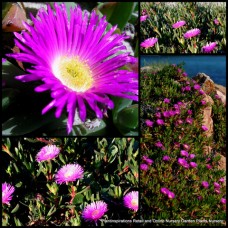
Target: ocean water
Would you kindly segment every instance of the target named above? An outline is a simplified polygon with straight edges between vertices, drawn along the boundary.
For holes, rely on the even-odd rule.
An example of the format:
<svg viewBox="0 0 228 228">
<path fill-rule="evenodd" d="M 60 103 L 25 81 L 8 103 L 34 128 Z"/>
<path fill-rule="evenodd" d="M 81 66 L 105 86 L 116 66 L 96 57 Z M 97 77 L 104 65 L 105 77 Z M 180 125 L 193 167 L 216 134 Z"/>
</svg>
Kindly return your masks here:
<svg viewBox="0 0 228 228">
<path fill-rule="evenodd" d="M 185 63 L 183 67 L 188 76 L 191 77 L 195 76 L 198 73 L 204 73 L 208 75 L 215 83 L 221 85 L 226 86 L 226 56 L 201 56 L 192 55 L 187 56 L 179 55 L 180 56 L 156 55 L 151 56 L 145 55 L 141 55 L 140 58 L 140 67 L 148 66 L 149 65 L 159 63 L 168 63 L 172 64 Z"/>
</svg>

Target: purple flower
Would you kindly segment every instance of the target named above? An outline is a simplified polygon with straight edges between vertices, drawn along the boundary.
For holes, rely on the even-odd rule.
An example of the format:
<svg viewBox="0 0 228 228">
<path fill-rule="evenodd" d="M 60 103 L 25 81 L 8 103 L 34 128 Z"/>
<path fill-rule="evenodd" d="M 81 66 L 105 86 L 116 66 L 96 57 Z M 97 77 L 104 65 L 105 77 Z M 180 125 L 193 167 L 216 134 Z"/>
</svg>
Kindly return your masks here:
<svg viewBox="0 0 228 228">
<path fill-rule="evenodd" d="M 158 112 L 156 114 L 155 112 L 155 116 L 158 118 L 161 118 L 161 114 L 162 113 Z"/>
<path fill-rule="evenodd" d="M 213 167 L 209 164 L 207 164 L 206 167 L 207 169 L 211 169 Z"/>
<path fill-rule="evenodd" d="M 40 152 L 36 155 L 36 158 L 37 162 L 45 161 L 46 160 L 50 160 L 56 157 L 60 152 L 60 148 L 59 148 L 55 145 L 48 145 L 46 146 L 42 148 L 41 148 Z"/>
<path fill-rule="evenodd" d="M 169 191 L 169 189 L 165 188 L 161 188 L 160 190 L 162 194 L 167 195 L 168 195 Z"/>
<path fill-rule="evenodd" d="M 148 165 L 143 163 L 141 164 L 140 165 L 140 169 L 144 171 L 147 171 L 148 169 Z"/>
<path fill-rule="evenodd" d="M 166 98 L 164 99 L 164 103 L 170 103 L 170 99 Z"/>
<path fill-rule="evenodd" d="M 183 156 L 188 157 L 188 155 L 189 155 L 187 151 L 183 150 L 181 150 L 180 154 Z"/>
<path fill-rule="evenodd" d="M 209 53 L 213 51 L 215 48 L 217 44 L 216 42 L 212 42 L 202 47 L 201 51 L 205 53 Z"/>
<path fill-rule="evenodd" d="M 195 168 L 197 167 L 197 163 L 193 162 L 191 162 L 189 163 L 190 167 Z"/>
<path fill-rule="evenodd" d="M 192 118 L 186 118 L 185 122 L 189 124 L 192 124 L 193 120 Z"/>
<path fill-rule="evenodd" d="M 164 119 L 157 119 L 156 122 L 158 125 L 164 125 L 165 124 L 163 120 Z"/>
<path fill-rule="evenodd" d="M 153 126 L 153 122 L 152 121 L 147 119 L 146 121 L 145 119 L 145 122 L 148 127 L 152 127 Z"/>
<path fill-rule="evenodd" d="M 186 77 L 188 74 L 185 72 L 183 72 L 182 75 L 184 77 Z"/>
<path fill-rule="evenodd" d="M 184 167 L 185 168 L 189 168 L 189 165 L 188 165 L 186 160 L 181 158 L 178 158 L 178 164 Z"/>
<path fill-rule="evenodd" d="M 168 196 L 169 199 L 171 199 L 175 198 L 175 194 L 173 192 L 169 191 L 167 196 Z"/>
<path fill-rule="evenodd" d="M 219 25 L 219 23 L 220 23 L 218 19 L 214 19 L 214 24 Z"/>
<path fill-rule="evenodd" d="M 146 20 L 148 16 L 149 15 L 142 15 L 144 16 L 140 16 L 140 22 L 142 22 Z"/>
<path fill-rule="evenodd" d="M 221 198 L 220 203 L 225 204 L 226 204 L 226 199 L 225 198 Z"/>
<path fill-rule="evenodd" d="M 220 99 L 222 98 L 217 94 L 216 93 L 215 98 L 219 100 Z"/>
<path fill-rule="evenodd" d="M 146 161 L 148 165 L 152 165 L 152 164 L 154 161 L 152 159 L 148 158 L 144 161 Z"/>
<path fill-rule="evenodd" d="M 153 37 L 151 38 L 149 38 L 143 41 L 140 45 L 142 47 L 146 48 L 153 47 L 158 40 L 157 38 Z"/>
<path fill-rule="evenodd" d="M 183 69 L 179 68 L 177 69 L 178 73 L 181 73 L 183 71 L 181 70 Z"/>
<path fill-rule="evenodd" d="M 83 175 L 84 172 L 82 167 L 80 165 L 76 164 L 69 164 L 65 165 L 59 170 L 55 176 L 56 182 L 59 184 L 70 182 L 72 182 L 76 180 L 77 179 L 82 179 Z"/>
<path fill-rule="evenodd" d="M 184 26 L 186 23 L 185 21 L 178 21 L 171 26 L 176 29 L 177 28 Z"/>
<path fill-rule="evenodd" d="M 192 115 L 192 110 L 189 110 L 187 111 L 188 115 Z"/>
<path fill-rule="evenodd" d="M 2 183 L 2 203 L 4 204 L 8 204 L 9 206 L 11 199 L 12 201 L 12 194 L 14 193 L 15 189 L 13 186 L 5 182 L 6 183 Z"/>
<path fill-rule="evenodd" d="M 208 188 L 209 187 L 209 183 L 206 181 L 202 181 L 202 185 L 204 188 Z"/>
<path fill-rule="evenodd" d="M 204 95 L 206 93 L 201 89 L 200 88 L 199 93 L 200 95 Z"/>
<path fill-rule="evenodd" d="M 163 159 L 161 160 L 165 161 L 169 161 L 170 159 L 171 158 L 167 155 L 163 156 Z"/>
<path fill-rule="evenodd" d="M 200 90 L 201 86 L 199 84 L 195 84 L 193 88 L 196 90 Z"/>
<path fill-rule="evenodd" d="M 195 154 L 190 154 L 189 157 L 189 159 L 191 159 L 195 158 Z"/>
<path fill-rule="evenodd" d="M 187 144 L 184 144 L 182 145 L 184 149 L 188 151 L 190 148 L 191 147 Z"/>
<path fill-rule="evenodd" d="M 201 100 L 201 104 L 204 105 L 207 103 L 205 100 Z"/>
<path fill-rule="evenodd" d="M 52 108 L 56 108 L 55 117 L 59 119 L 65 107 L 68 114 L 67 129 L 68 134 L 72 131 L 76 110 L 82 122 L 86 122 L 87 109 L 92 110 L 96 115 L 101 120 L 108 109 L 114 109 L 114 103 L 109 95 L 138 101 L 138 73 L 121 69 L 127 64 L 137 63 L 137 59 L 126 52 L 122 54 L 120 50 L 127 49 L 123 41 L 129 37 L 127 35 L 115 33 L 116 25 L 107 30 L 108 24 L 105 16 L 101 17 L 94 10 L 90 13 L 86 11 L 82 11 L 78 5 L 70 10 L 70 16 L 68 20 L 67 5 L 54 3 L 55 11 L 47 4 L 47 11 L 42 8 L 38 11 L 38 18 L 32 17 L 32 25 L 24 23 L 26 30 L 22 33 L 13 33 L 16 36 L 15 43 L 19 48 L 21 52 L 7 54 L 7 56 L 23 62 L 28 62 L 32 67 L 27 69 L 28 74 L 20 75 L 15 78 L 23 82 L 38 81 L 38 85 L 35 89 L 36 92 L 41 92 L 50 91 L 51 100 L 49 104 L 41 110 L 43 115 Z"/>
<path fill-rule="evenodd" d="M 126 207 L 135 211 L 135 213 L 138 209 L 138 200 L 139 192 L 137 191 L 132 191 L 125 195 L 123 199 L 125 207 Z"/>
<path fill-rule="evenodd" d="M 201 201 L 203 198 L 202 196 L 198 196 L 197 199 Z"/>
<path fill-rule="evenodd" d="M 101 201 L 97 201 L 87 205 L 84 209 L 82 213 L 82 217 L 87 221 L 95 221 L 95 222 L 101 218 L 108 210 L 107 208 L 107 204 L 105 202 Z"/>
<path fill-rule="evenodd" d="M 162 143 L 159 141 L 155 143 L 155 146 L 160 148 L 164 147 Z"/>
<path fill-rule="evenodd" d="M 188 31 L 184 34 L 184 38 L 187 39 L 193 37 L 194 37 L 200 34 L 201 32 L 199 29 L 195 28 L 196 29 L 192 29 Z"/>
<path fill-rule="evenodd" d="M 224 183 L 225 181 L 225 179 L 224 178 L 220 178 L 219 181 L 219 182 Z"/>
<path fill-rule="evenodd" d="M 215 188 L 214 191 L 215 193 L 220 194 L 221 192 L 219 188 Z"/>
<path fill-rule="evenodd" d="M 214 187 L 216 188 L 220 188 L 220 184 L 216 182 L 214 182 Z"/>
<path fill-rule="evenodd" d="M 184 123 L 183 122 L 181 119 L 179 119 L 176 121 L 176 125 L 180 125 Z"/>
<path fill-rule="evenodd" d="M 169 118 L 170 116 L 170 115 L 169 111 L 165 111 L 164 110 L 163 115 L 165 118 Z"/>
<path fill-rule="evenodd" d="M 185 89 L 187 91 L 191 91 L 191 86 L 186 86 Z"/>
<path fill-rule="evenodd" d="M 205 125 L 201 125 L 203 126 L 201 127 L 203 131 L 207 131 L 208 129 Z"/>
</svg>

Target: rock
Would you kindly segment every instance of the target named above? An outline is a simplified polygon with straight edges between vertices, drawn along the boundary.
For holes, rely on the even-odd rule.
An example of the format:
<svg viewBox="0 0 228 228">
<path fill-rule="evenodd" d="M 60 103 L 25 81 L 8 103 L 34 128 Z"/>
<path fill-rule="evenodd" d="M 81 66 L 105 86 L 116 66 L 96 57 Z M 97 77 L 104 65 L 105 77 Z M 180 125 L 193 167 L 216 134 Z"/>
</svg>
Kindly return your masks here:
<svg viewBox="0 0 228 228">
<path fill-rule="evenodd" d="M 219 163 L 218 169 L 223 170 L 227 171 L 226 170 L 226 157 L 220 154 L 216 153 L 216 155 L 219 155 L 221 157 L 218 163 Z"/>
<path fill-rule="evenodd" d="M 225 87 L 221 85 L 215 84 L 215 90 L 217 91 L 215 91 L 217 95 L 221 98 L 221 100 L 225 107 L 226 103 L 226 87 Z"/>
<path fill-rule="evenodd" d="M 199 83 L 206 94 L 210 94 L 211 92 L 215 92 L 215 84 L 211 78 L 209 76 L 204 73 L 198 73 L 195 77 L 191 78 L 193 79 Z"/>
</svg>

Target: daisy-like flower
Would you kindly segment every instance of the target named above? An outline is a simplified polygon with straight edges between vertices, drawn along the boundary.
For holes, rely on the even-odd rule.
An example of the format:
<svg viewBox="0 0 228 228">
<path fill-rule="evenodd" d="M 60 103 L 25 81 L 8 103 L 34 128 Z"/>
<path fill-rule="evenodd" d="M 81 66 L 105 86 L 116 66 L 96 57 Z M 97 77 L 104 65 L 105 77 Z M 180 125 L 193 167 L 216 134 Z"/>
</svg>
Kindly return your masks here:
<svg viewBox="0 0 228 228">
<path fill-rule="evenodd" d="M 215 48 L 217 44 L 216 42 L 212 42 L 202 47 L 202 52 L 207 53 L 208 53 L 212 52 Z"/>
<path fill-rule="evenodd" d="M 184 34 L 184 38 L 186 39 L 194 37 L 200 34 L 201 33 L 200 29 L 196 28 L 194 29 L 192 29 L 188 31 Z"/>
<path fill-rule="evenodd" d="M 221 198 L 220 203 L 225 204 L 226 204 L 226 199 L 225 198 Z"/>
<path fill-rule="evenodd" d="M 223 177 L 219 179 L 219 182 L 224 183 L 225 182 L 225 178 Z"/>
<path fill-rule="evenodd" d="M 140 22 L 142 22 L 146 20 L 148 16 L 149 15 L 142 15 L 144 16 L 140 16 Z"/>
<path fill-rule="evenodd" d="M 184 26 L 186 23 L 185 21 L 178 21 L 171 26 L 176 29 L 177 28 Z"/>
<path fill-rule="evenodd" d="M 146 121 L 145 119 L 145 122 L 148 127 L 152 127 L 153 126 L 153 122 L 152 121 L 147 119 Z"/>
<path fill-rule="evenodd" d="M 187 151 L 183 150 L 181 150 L 180 154 L 183 156 L 188 157 L 188 155 L 189 155 Z"/>
<path fill-rule="evenodd" d="M 133 191 L 131 192 L 130 192 L 124 196 L 123 201 L 124 201 L 124 205 L 128 208 L 134 210 L 136 212 L 138 209 L 138 198 L 139 192 L 137 191 Z"/>
<path fill-rule="evenodd" d="M 74 181 L 77 179 L 82 179 L 84 171 L 82 167 L 80 165 L 76 164 L 69 164 L 65 165 L 59 170 L 55 176 L 56 182 L 59 184 L 61 184 Z"/>
<path fill-rule="evenodd" d="M 146 171 L 148 170 L 148 165 L 144 163 L 143 163 L 141 164 L 140 165 L 140 169 Z"/>
<path fill-rule="evenodd" d="M 202 181 L 202 183 L 201 183 L 204 188 L 208 188 L 209 187 L 209 183 L 206 181 Z"/>
<path fill-rule="evenodd" d="M 195 154 L 190 154 L 189 157 L 189 159 L 191 159 L 195 158 Z"/>
<path fill-rule="evenodd" d="M 169 193 L 169 189 L 167 188 L 161 188 L 160 190 L 162 194 L 167 195 Z"/>
<path fill-rule="evenodd" d="M 201 127 L 203 131 L 207 131 L 208 129 L 205 125 L 201 125 L 203 126 Z"/>
<path fill-rule="evenodd" d="M 60 152 L 60 148 L 59 148 L 55 145 L 48 145 L 46 146 L 42 148 L 41 148 L 40 152 L 36 155 L 36 158 L 37 162 L 45 161 L 46 160 L 50 160 L 56 157 Z"/>
<path fill-rule="evenodd" d="M 36 81 L 40 81 L 42 84 L 35 88 L 36 92 L 50 91 L 52 100 L 42 111 L 43 115 L 52 108 L 56 108 L 55 114 L 56 118 L 60 117 L 65 106 L 68 113 L 67 129 L 69 134 L 71 132 L 76 112 L 77 111 L 81 120 L 85 123 L 87 112 L 87 105 L 93 110 L 99 119 L 103 118 L 103 114 L 109 109 L 114 109 L 114 103 L 108 95 L 134 100 L 138 101 L 138 73 L 131 71 L 119 69 L 127 64 L 137 63 L 137 59 L 126 52 L 120 52 L 127 49 L 123 41 L 129 37 L 124 34 L 113 34 L 118 26 L 107 29 L 108 23 L 105 16 L 101 18 L 94 12 L 82 11 L 79 6 L 70 9 L 70 18 L 69 20 L 65 3 L 60 6 L 56 3 L 54 5 L 56 13 L 52 10 L 50 5 L 47 5 L 47 11 L 42 8 L 39 10 L 37 19 L 31 16 L 34 26 L 23 23 L 27 30 L 21 34 L 13 33 L 16 36 L 15 43 L 20 49 L 20 53 L 16 53 L 8 54 L 8 57 L 12 57 L 20 61 L 30 63 L 33 68 L 27 69 L 27 74 L 15 77 L 23 82 Z"/>
<path fill-rule="evenodd" d="M 93 222 L 92 221 L 96 222 L 108 211 L 106 202 L 101 201 L 97 201 L 87 205 L 84 209 L 82 213 L 82 217 L 87 221 Z"/>
<path fill-rule="evenodd" d="M 142 47 L 146 48 L 153 47 L 158 40 L 157 38 L 151 37 L 153 38 L 149 38 L 143 41 L 140 45 Z"/>
<path fill-rule="evenodd" d="M 173 192 L 169 191 L 167 195 L 169 199 L 171 199 L 175 198 L 175 194 Z"/>
<path fill-rule="evenodd" d="M 163 102 L 168 104 L 169 102 L 170 104 L 170 99 L 169 98 L 165 98 L 163 101 Z"/>
<path fill-rule="evenodd" d="M 197 167 L 197 163 L 193 162 L 191 162 L 189 163 L 190 167 L 195 168 Z"/>
<path fill-rule="evenodd" d="M 9 204 L 7 205 L 11 204 L 9 203 L 12 199 L 12 195 L 15 190 L 15 188 L 11 185 L 5 182 L 5 183 L 2 184 L 2 203 L 4 204 Z"/>
<path fill-rule="evenodd" d="M 170 159 L 171 158 L 167 155 L 163 156 L 163 159 L 161 160 L 165 161 L 169 161 Z"/>
<path fill-rule="evenodd" d="M 214 19 L 213 23 L 214 21 L 214 24 L 218 25 L 220 23 L 218 19 L 216 19 L 218 18 Z"/>
</svg>

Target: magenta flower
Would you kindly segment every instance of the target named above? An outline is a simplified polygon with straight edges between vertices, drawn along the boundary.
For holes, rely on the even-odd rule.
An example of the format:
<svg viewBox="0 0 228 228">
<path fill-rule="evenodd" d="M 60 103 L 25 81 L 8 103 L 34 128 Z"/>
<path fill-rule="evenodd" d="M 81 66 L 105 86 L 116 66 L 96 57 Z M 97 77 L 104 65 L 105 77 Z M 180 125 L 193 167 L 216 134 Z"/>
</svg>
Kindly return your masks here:
<svg viewBox="0 0 228 228">
<path fill-rule="evenodd" d="M 198 196 L 197 198 L 198 200 L 202 200 L 204 198 L 202 196 Z"/>
<path fill-rule="evenodd" d="M 206 93 L 201 89 L 200 88 L 199 93 L 200 95 L 204 95 Z"/>
<path fill-rule="evenodd" d="M 149 158 L 145 158 L 144 160 L 148 165 L 152 165 L 152 164 L 154 161 L 153 160 Z"/>
<path fill-rule="evenodd" d="M 190 154 L 189 157 L 189 159 L 191 159 L 195 158 L 195 154 Z"/>
<path fill-rule="evenodd" d="M 144 41 L 140 44 L 140 46 L 146 48 L 153 47 L 158 40 L 157 38 L 151 37 L 153 38 L 149 38 Z"/>
<path fill-rule="evenodd" d="M 148 169 L 148 165 L 144 163 L 140 164 L 140 169 L 144 171 L 147 171 Z"/>
<path fill-rule="evenodd" d="M 214 19 L 214 24 L 219 25 L 219 23 L 220 23 L 218 19 Z"/>
<path fill-rule="evenodd" d="M 123 199 L 125 207 L 126 207 L 135 211 L 135 213 L 138 209 L 138 198 L 139 192 L 137 191 L 132 191 L 125 195 Z"/>
<path fill-rule="evenodd" d="M 186 86 L 185 89 L 185 91 L 191 91 L 191 86 Z"/>
<path fill-rule="evenodd" d="M 187 151 L 183 150 L 181 150 L 180 154 L 183 156 L 188 157 L 188 155 L 189 155 Z"/>
<path fill-rule="evenodd" d="M 221 198 L 220 203 L 225 204 L 226 204 L 226 199 L 225 198 Z"/>
<path fill-rule="evenodd" d="M 165 161 L 169 161 L 170 159 L 171 158 L 167 155 L 163 156 L 163 159 L 161 160 Z"/>
<path fill-rule="evenodd" d="M 68 164 L 66 165 L 65 165 L 59 170 L 55 176 L 56 182 L 59 184 L 70 182 L 72 182 L 76 180 L 77 179 L 82 179 L 83 177 L 83 173 L 84 173 L 83 169 L 80 165 L 76 164 Z"/>
<path fill-rule="evenodd" d="M 219 181 L 219 182 L 224 183 L 225 181 L 225 179 L 224 178 L 220 178 Z"/>
<path fill-rule="evenodd" d="M 215 193 L 220 194 L 221 192 L 219 188 L 215 188 L 214 191 Z"/>
<path fill-rule="evenodd" d="M 178 159 L 178 164 L 184 167 L 185 168 L 189 168 L 189 165 L 185 159 L 179 158 Z"/>
<path fill-rule="evenodd" d="M 206 167 L 207 169 L 211 169 L 213 167 L 209 164 L 207 164 Z"/>
<path fill-rule="evenodd" d="M 145 122 L 148 127 L 152 127 L 153 126 L 153 122 L 152 121 L 147 119 L 146 121 L 145 119 Z"/>
<path fill-rule="evenodd" d="M 101 201 L 97 201 L 87 205 L 84 209 L 82 213 L 82 217 L 87 221 L 93 221 L 97 222 L 108 210 L 107 208 L 107 204 L 105 202 Z"/>
<path fill-rule="evenodd" d="M 169 191 L 169 189 L 165 188 L 161 188 L 160 190 L 162 194 L 167 195 L 168 195 Z"/>
<path fill-rule="evenodd" d="M 170 103 L 170 99 L 166 98 L 164 99 L 164 103 Z"/>
<path fill-rule="evenodd" d="M 189 124 L 192 124 L 193 120 L 192 118 L 186 118 L 185 122 Z"/>
<path fill-rule="evenodd" d="M 201 104 L 204 105 L 207 103 L 205 100 L 201 100 Z"/>
<path fill-rule="evenodd" d="M 51 101 L 42 111 L 43 115 L 52 108 L 56 108 L 55 117 L 59 119 L 65 106 L 68 113 L 67 130 L 69 134 L 72 130 L 76 112 L 84 123 L 87 115 L 87 107 L 93 111 L 99 119 L 103 118 L 103 114 L 107 112 L 107 109 L 114 109 L 114 103 L 109 96 L 110 95 L 138 101 L 138 73 L 120 68 L 128 64 L 137 63 L 137 59 L 126 52 L 121 54 L 120 50 L 126 49 L 123 41 L 129 37 L 124 34 L 114 33 L 117 27 L 114 26 L 108 30 L 108 23 L 104 15 L 101 19 L 94 9 L 91 13 L 84 11 L 78 6 L 70 10 L 70 18 L 68 19 L 67 9 L 65 4 L 59 5 L 55 2 L 55 13 L 49 4 L 47 7 L 47 11 L 41 8 L 38 13 L 38 19 L 32 17 L 32 25 L 24 23 L 26 30 L 22 33 L 13 33 L 16 36 L 15 43 L 20 49 L 20 53 L 13 53 L 6 55 L 17 60 L 30 63 L 32 67 L 26 71 L 29 73 L 15 77 L 23 82 L 38 81 L 43 83 L 35 88 L 36 92 L 50 91 Z"/>
<path fill-rule="evenodd" d="M 201 127 L 203 131 L 207 131 L 208 129 L 205 125 L 201 125 L 203 126 Z"/>
<path fill-rule="evenodd" d="M 170 116 L 170 115 L 169 111 L 165 111 L 164 110 L 163 115 L 165 118 L 169 118 Z"/>
<path fill-rule="evenodd" d="M 42 148 L 41 148 L 40 152 L 36 155 L 36 158 L 37 162 L 45 161 L 46 160 L 50 160 L 56 157 L 60 152 L 60 148 L 59 148 L 55 145 L 48 145 L 46 146 Z"/>
<path fill-rule="evenodd" d="M 198 84 L 195 84 L 193 88 L 196 90 L 198 90 L 202 87 Z"/>
<path fill-rule="evenodd" d="M 192 29 L 188 31 L 184 34 L 184 38 L 186 39 L 194 37 L 200 34 L 201 32 L 199 29 L 195 28 L 196 29 Z"/>
<path fill-rule="evenodd" d="M 5 182 L 6 183 L 2 183 L 2 203 L 4 204 L 9 204 L 7 205 L 11 204 L 9 203 L 12 199 L 12 194 L 14 193 L 15 189 L 13 186 Z"/>
<path fill-rule="evenodd" d="M 176 29 L 177 28 L 184 26 L 186 23 L 185 21 L 178 21 L 171 26 Z"/>
<path fill-rule="evenodd" d="M 159 141 L 155 143 L 155 146 L 159 148 L 160 148 L 164 147 L 162 143 Z"/>
<path fill-rule="evenodd" d="M 156 122 L 158 125 L 164 125 L 165 124 L 163 120 L 164 119 L 157 119 Z"/>
<path fill-rule="evenodd" d="M 216 93 L 215 98 L 219 100 L 220 99 L 222 98 L 217 94 Z"/>
<path fill-rule="evenodd" d="M 182 75 L 183 77 L 187 77 L 188 74 L 185 72 L 183 72 Z"/>
<path fill-rule="evenodd" d="M 161 118 L 161 114 L 162 113 L 158 112 L 154 115 L 158 118 Z"/>
<path fill-rule="evenodd" d="M 204 188 L 208 188 L 209 187 L 209 183 L 206 181 L 202 181 L 202 183 L 201 183 Z"/>
<path fill-rule="evenodd" d="M 197 167 L 197 163 L 193 162 L 191 162 L 189 163 L 190 167 L 195 168 Z"/>
<path fill-rule="evenodd" d="M 144 16 L 140 16 L 140 22 L 142 22 L 146 20 L 148 16 L 149 15 L 142 15 Z"/>
<path fill-rule="evenodd" d="M 189 110 L 187 111 L 188 115 L 192 115 L 192 110 Z"/>
<path fill-rule="evenodd" d="M 182 145 L 184 149 L 188 151 L 190 148 L 191 147 L 187 144 L 184 144 Z"/>
<path fill-rule="evenodd" d="M 214 187 L 216 188 L 220 188 L 220 184 L 216 182 L 214 182 Z"/>
<path fill-rule="evenodd" d="M 171 199 L 175 198 L 175 194 L 173 192 L 169 191 L 167 195 L 169 199 Z"/>
<path fill-rule="evenodd" d="M 212 42 L 202 47 L 202 52 L 207 53 L 208 53 L 212 52 L 215 48 L 217 44 L 216 42 Z"/>
</svg>

